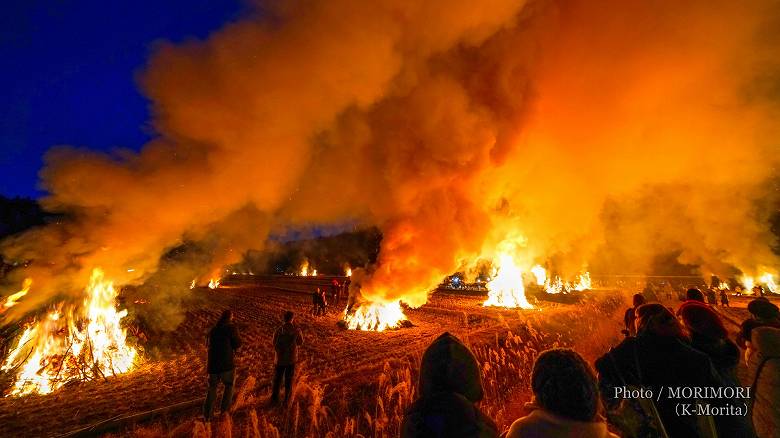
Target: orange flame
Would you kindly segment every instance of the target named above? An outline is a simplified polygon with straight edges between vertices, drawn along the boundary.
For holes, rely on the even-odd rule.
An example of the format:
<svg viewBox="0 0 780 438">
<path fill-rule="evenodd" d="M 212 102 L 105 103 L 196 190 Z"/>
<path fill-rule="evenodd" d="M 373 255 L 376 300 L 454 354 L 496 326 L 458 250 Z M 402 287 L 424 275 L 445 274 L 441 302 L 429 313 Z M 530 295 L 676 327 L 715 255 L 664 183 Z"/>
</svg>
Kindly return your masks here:
<svg viewBox="0 0 780 438">
<path fill-rule="evenodd" d="M 18 300 L 20 299 L 28 293 L 32 284 L 32 279 L 27 278 L 23 281 L 23 285 L 21 290 L 7 297 L 7 298 L 3 305 L 0 309 L 0 313 L 4 312 L 5 310 L 18 304 Z"/>
<path fill-rule="evenodd" d="M 488 295 L 488 299 L 482 304 L 485 306 L 496 306 L 512 308 L 521 308 L 530 309 L 534 307 L 526 300 L 521 269 L 516 265 L 512 256 L 506 253 L 499 254 L 499 266 L 496 275 L 487 283 Z"/>
<path fill-rule="evenodd" d="M 537 286 L 542 286 L 545 284 L 546 278 L 546 272 L 545 268 L 540 265 L 535 265 L 531 270 L 531 271 L 535 278 Z"/>
<path fill-rule="evenodd" d="M 774 280 L 773 276 L 769 273 L 763 273 L 759 279 L 762 283 L 764 283 L 769 291 L 773 293 L 778 293 L 778 287 Z"/>
<path fill-rule="evenodd" d="M 18 371 L 11 395 L 18 396 L 35 393 L 44 394 L 52 392 L 70 380 L 90 380 L 123 373 L 132 369 L 137 356 L 137 351 L 126 343 L 126 330 L 121 327 L 121 321 L 127 314 L 127 310 L 116 311 L 115 302 L 117 293 L 110 281 L 105 280 L 102 270 L 95 268 L 85 292 L 86 297 L 78 313 L 74 307 L 62 311 L 62 305 L 48 313 L 44 319 L 30 324 L 24 331 L 2 365 L 2 371 Z"/>
<path fill-rule="evenodd" d="M 383 331 L 387 329 L 397 328 L 403 321 L 407 320 L 399 301 L 384 303 L 366 303 L 361 305 L 353 312 L 349 314 L 345 312 L 344 317 L 344 321 L 348 329 L 354 330 L 373 331 Z"/>
</svg>

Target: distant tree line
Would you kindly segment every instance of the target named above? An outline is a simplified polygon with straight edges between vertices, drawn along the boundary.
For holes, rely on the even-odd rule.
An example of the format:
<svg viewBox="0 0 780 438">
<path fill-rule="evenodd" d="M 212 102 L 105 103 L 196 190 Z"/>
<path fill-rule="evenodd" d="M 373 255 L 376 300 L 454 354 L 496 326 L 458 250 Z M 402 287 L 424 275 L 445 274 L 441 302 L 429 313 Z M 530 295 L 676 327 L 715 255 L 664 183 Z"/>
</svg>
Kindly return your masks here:
<svg viewBox="0 0 780 438">
<path fill-rule="evenodd" d="M 45 212 L 41 207 L 38 202 L 32 199 L 16 197 L 17 198 L 10 198 L 0 195 L 0 239 L 26 230 L 33 227 L 43 225 L 57 216 L 53 214 Z"/>
</svg>

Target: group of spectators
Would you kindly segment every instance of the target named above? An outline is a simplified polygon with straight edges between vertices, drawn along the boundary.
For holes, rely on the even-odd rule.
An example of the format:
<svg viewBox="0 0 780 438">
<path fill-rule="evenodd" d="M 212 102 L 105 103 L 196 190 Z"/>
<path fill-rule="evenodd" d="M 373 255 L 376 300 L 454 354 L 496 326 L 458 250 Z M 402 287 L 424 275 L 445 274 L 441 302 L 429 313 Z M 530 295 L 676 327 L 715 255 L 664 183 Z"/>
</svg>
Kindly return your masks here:
<svg viewBox="0 0 780 438">
<path fill-rule="evenodd" d="M 754 299 L 747 307 L 752 317 L 743 322 L 736 340 L 731 340 L 720 315 L 707 304 L 701 291 L 691 288 L 676 312 L 660 303 L 647 303 L 641 294 L 634 295 L 633 304 L 625 313 L 625 339 L 596 360 L 593 368 L 576 350 L 556 348 L 542 352 L 536 357 L 531 376 L 532 400 L 525 406 L 529 413 L 513 422 L 509 429 L 500 433 L 494 422 L 476 406 L 483 396 L 479 364 L 471 351 L 455 336 L 445 333 L 432 342 L 422 357 L 417 398 L 404 414 L 401 436 L 405 438 L 440 437 L 502 437 L 507 438 L 556 437 L 611 438 L 617 433 L 625 437 L 774 437 L 780 429 L 780 324 L 780 310 L 765 298 Z M 230 311 L 226 311 L 209 334 L 209 388 L 204 408 L 204 418 L 211 418 L 217 385 L 221 382 L 226 386 L 221 404 L 223 413 L 229 410 L 234 376 L 232 353 L 242 343 L 231 321 Z M 273 336 L 276 359 L 271 402 L 277 404 L 282 380 L 285 384 L 285 402 L 290 398 L 295 370 L 296 351 L 303 341 L 300 329 L 294 325 L 292 312 L 285 312 L 283 323 Z M 750 381 L 740 383 L 736 370 L 741 357 L 746 361 Z M 750 407 L 747 415 L 734 414 L 728 407 Z M 704 394 L 691 395 L 683 389 L 703 388 Z M 625 396 L 650 390 L 650 396 Z M 686 405 L 692 414 L 680 413 L 680 405 Z M 720 395 L 716 397 L 706 396 L 706 390 Z M 696 406 L 708 406 L 703 412 Z"/>
<path fill-rule="evenodd" d="M 730 339 L 720 315 L 707 304 L 701 291 L 692 288 L 676 312 L 658 303 L 646 303 L 643 295 L 635 294 L 633 305 L 625 314 L 626 339 L 595 361 L 595 369 L 576 352 L 569 349 L 551 349 L 538 354 L 531 375 L 532 400 L 524 406 L 531 412 L 515 421 L 500 436 L 508 438 L 555 437 L 605 438 L 620 435 L 626 437 L 776 437 L 780 426 L 780 327 L 780 313 L 777 307 L 765 298 L 754 299 L 748 306 L 751 317 L 744 322 L 735 341 Z M 491 419 L 478 409 L 477 404 L 483 396 L 478 363 L 472 353 L 454 336 L 446 332 L 433 342 L 423 356 L 420 373 L 419 397 L 406 412 L 403 423 L 402 437 L 499 437 L 499 431 Z M 748 367 L 749 381 L 740 383 L 735 369 L 743 356 Z M 733 408 L 748 408 L 747 416 Z"/>
<path fill-rule="evenodd" d="M 207 338 L 208 353 L 207 370 L 209 375 L 207 395 L 203 406 L 203 416 L 206 421 L 210 421 L 213 413 L 213 407 L 219 384 L 223 383 L 224 387 L 221 403 L 221 413 L 229 412 L 232 401 L 233 388 L 235 377 L 234 353 L 242 344 L 238 331 L 232 321 L 232 310 L 225 310 L 215 325 L 209 332 Z M 283 323 L 274 333 L 272 340 L 275 352 L 275 362 L 271 401 L 271 405 L 278 405 L 281 386 L 284 382 L 284 401 L 286 405 L 292 394 L 297 358 L 297 348 L 303 344 L 303 338 L 301 330 L 294 324 L 294 313 L 286 310 L 283 317 Z"/>
</svg>

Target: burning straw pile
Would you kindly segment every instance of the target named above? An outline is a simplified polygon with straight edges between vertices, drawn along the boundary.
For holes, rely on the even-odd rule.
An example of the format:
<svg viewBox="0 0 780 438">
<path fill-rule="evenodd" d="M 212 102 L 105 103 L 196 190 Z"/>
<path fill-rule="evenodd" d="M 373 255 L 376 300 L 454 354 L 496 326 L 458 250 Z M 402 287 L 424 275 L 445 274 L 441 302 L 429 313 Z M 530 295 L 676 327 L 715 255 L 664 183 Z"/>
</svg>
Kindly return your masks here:
<svg viewBox="0 0 780 438">
<path fill-rule="evenodd" d="M 85 291 L 86 296 L 82 306 L 59 304 L 40 319 L 35 319 L 25 326 L 2 364 L 2 370 L 15 380 L 9 394 L 17 396 L 35 393 L 46 394 L 59 388 L 68 382 L 103 379 L 109 376 L 124 373 L 132 369 L 137 357 L 137 350 L 126 343 L 126 330 L 121 325 L 122 320 L 127 314 L 127 310 L 116 311 L 115 302 L 117 293 L 110 281 L 106 280 L 101 269 L 94 269 L 89 283 Z M 26 285 L 29 290 L 32 282 L 27 280 Z"/>
</svg>

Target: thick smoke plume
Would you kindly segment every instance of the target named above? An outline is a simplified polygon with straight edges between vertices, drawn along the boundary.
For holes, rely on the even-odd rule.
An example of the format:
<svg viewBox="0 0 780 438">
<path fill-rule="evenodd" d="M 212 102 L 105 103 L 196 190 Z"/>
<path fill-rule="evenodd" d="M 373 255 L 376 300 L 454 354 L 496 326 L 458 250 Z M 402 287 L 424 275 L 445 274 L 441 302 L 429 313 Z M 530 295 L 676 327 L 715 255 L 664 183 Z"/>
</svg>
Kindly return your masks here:
<svg viewBox="0 0 780 438">
<path fill-rule="evenodd" d="M 72 221 L 28 232 L 2 244 L 5 256 L 34 261 L 21 275 L 35 278 L 31 295 L 8 315 L 18 315 L 47 301 L 55 294 L 80 290 L 93 266 L 100 266 L 119 283 L 141 283 L 158 270 L 160 255 L 185 240 L 206 240 L 213 256 L 180 276 L 209 276 L 250 248 L 261 248 L 269 234 L 290 227 L 355 223 L 379 226 L 384 236 L 376 270 L 363 283 L 362 294 L 369 299 L 400 299 L 414 306 L 425 303 L 428 291 L 446 275 L 492 256 L 501 241 L 514 238 L 522 264 L 556 262 L 563 273 L 574 273 L 598 257 L 641 273 L 655 254 L 679 248 L 685 259 L 715 273 L 732 266 L 747 272 L 778 267 L 767 219 L 776 207 L 777 188 L 771 185 L 778 156 L 778 4 L 771 1 L 429 1 L 421 2 L 332 0 L 277 2 L 199 42 L 159 46 L 142 76 L 142 86 L 154 103 L 153 125 L 160 136 L 137 154 L 121 151 L 110 157 L 72 148 L 56 148 L 49 153 L 43 176 L 48 209 L 71 212 Z"/>
</svg>

